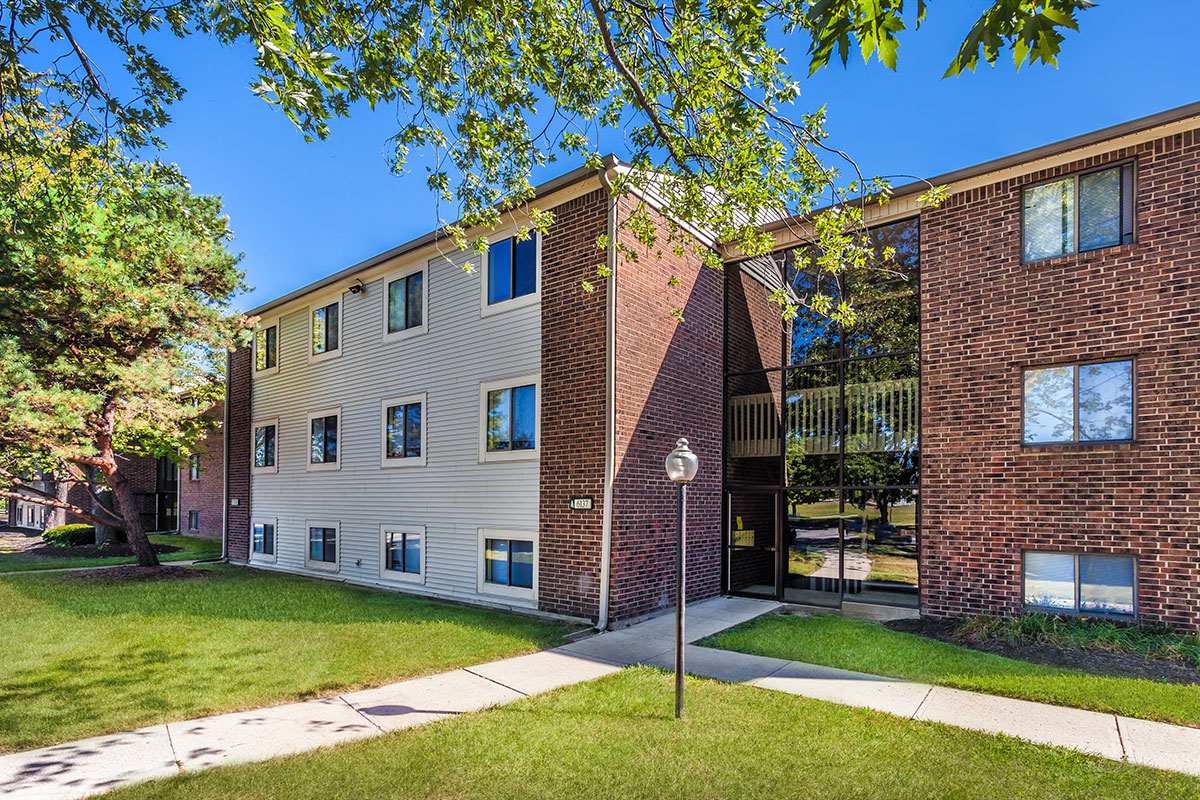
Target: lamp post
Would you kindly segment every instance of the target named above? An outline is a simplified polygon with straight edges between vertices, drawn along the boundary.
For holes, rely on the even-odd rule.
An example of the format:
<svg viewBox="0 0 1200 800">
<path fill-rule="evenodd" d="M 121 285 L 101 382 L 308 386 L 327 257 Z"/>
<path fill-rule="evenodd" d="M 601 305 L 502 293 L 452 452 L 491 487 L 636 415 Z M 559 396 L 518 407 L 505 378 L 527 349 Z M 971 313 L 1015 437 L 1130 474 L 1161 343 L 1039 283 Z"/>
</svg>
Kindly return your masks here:
<svg viewBox="0 0 1200 800">
<path fill-rule="evenodd" d="M 686 525 L 685 514 L 687 485 L 696 475 L 698 468 L 698 458 L 689 448 L 686 438 L 679 438 L 675 449 L 665 458 L 665 466 L 668 477 L 677 484 L 677 536 L 675 602 L 676 606 L 675 689 L 675 718 L 681 718 L 683 713 L 684 669 L 684 622 L 685 600 L 685 537 Z"/>
</svg>

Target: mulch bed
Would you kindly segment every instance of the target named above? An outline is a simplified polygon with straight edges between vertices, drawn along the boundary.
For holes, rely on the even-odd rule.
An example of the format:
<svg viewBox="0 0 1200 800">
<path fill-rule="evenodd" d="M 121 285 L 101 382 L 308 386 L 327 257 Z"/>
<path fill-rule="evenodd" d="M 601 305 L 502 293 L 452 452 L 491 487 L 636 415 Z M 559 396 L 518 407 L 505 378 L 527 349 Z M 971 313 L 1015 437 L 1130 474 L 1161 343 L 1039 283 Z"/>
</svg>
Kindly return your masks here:
<svg viewBox="0 0 1200 800">
<path fill-rule="evenodd" d="M 1183 684 L 1200 684 L 1200 670 L 1181 662 L 1159 659 L 1151 659 L 1129 654 L 1095 649 L 1068 649 L 1046 644 L 1030 642 L 1011 643 L 1005 640 L 970 640 L 957 636 L 958 625 L 954 620 L 921 618 L 898 620 L 886 623 L 892 630 L 913 634 L 967 648 L 1019 660 L 1116 677 L 1137 678 Z"/>
<path fill-rule="evenodd" d="M 139 567 L 135 565 L 100 568 L 63 573 L 62 576 L 72 580 L 124 582 L 187 579 L 205 579 L 211 576 L 210 572 L 205 570 L 171 565 L 161 565 L 154 567 Z"/>
<path fill-rule="evenodd" d="M 42 543 L 24 550 L 26 554 L 39 557 L 58 558 L 74 558 L 131 557 L 135 555 L 131 546 L 126 543 L 112 543 L 103 548 L 98 547 L 93 544 L 71 547 L 60 547 Z M 181 547 L 162 544 L 151 544 L 155 554 L 166 554 L 181 551 Z"/>
</svg>

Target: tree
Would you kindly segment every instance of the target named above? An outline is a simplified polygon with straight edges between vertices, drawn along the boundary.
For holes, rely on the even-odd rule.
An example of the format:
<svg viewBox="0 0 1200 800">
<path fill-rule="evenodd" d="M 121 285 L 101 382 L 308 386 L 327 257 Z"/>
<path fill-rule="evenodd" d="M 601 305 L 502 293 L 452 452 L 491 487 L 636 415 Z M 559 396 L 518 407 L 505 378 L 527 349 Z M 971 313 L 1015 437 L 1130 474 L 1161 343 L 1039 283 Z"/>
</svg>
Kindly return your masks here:
<svg viewBox="0 0 1200 800">
<path fill-rule="evenodd" d="M 141 566 L 156 565 L 119 453 L 175 457 L 192 449 L 206 427 L 202 415 L 220 390 L 213 366 L 219 351 L 235 345 L 247 322 L 228 311 L 229 298 L 244 288 L 236 257 L 224 247 L 231 234 L 217 198 L 194 195 L 175 167 L 132 160 L 114 143 L 98 144 L 79 139 L 79 128 L 67 125 L 33 99 L 33 119 L 7 110 L 0 114 L 0 130 L 10 155 L 0 166 L 0 486 L 0 496 L 22 498 L 124 530 Z M 113 512 L 99 502 L 84 508 L 27 484 L 37 474 L 56 475 L 86 487 L 96 500 L 104 488 L 112 489 Z"/>
<path fill-rule="evenodd" d="M 531 197 L 530 169 L 561 157 L 598 166 L 600 129 L 622 126 L 636 169 L 618 182 L 617 191 L 651 190 L 665 202 L 667 218 L 704 229 L 752 256 L 773 246 L 759 223 L 836 202 L 814 234 L 835 271 L 871 259 L 860 238 L 841 234 L 860 226 L 862 205 L 888 195 L 887 178 L 865 179 L 825 141 L 823 112 L 794 116 L 799 89 L 776 35 L 809 37 L 809 70 L 821 69 L 836 53 L 845 63 L 852 48 L 895 68 L 902 31 L 925 20 L 926 0 L 480 0 L 336 0 L 327 4 L 291 0 L 11 0 L 0 11 L 0 103 L 20 109 L 28 83 L 43 80 L 53 94 L 52 107 L 98 138 L 110 133 L 131 147 L 155 143 L 173 102 L 185 91 L 149 48 L 163 33 L 183 38 L 199 31 L 252 53 L 260 75 L 252 88 L 310 137 L 326 138 L 330 118 L 350 115 L 359 106 L 395 106 L 400 120 L 391 159 L 399 172 L 413 148 L 433 150 L 437 160 L 426 180 L 444 204 L 456 206 L 462 222 L 446 229 L 463 245 L 467 227 L 494 224 L 502 210 L 519 205 Z M 1065 31 L 1076 30 L 1078 13 L 1093 6 L 1092 0 L 992 0 L 948 66 L 947 75 L 958 75 L 1011 50 L 1015 63 L 1055 63 Z M 643 209 L 625 222 L 652 248 L 683 248 L 682 227 L 658 242 Z M 817 294 L 813 307 L 838 319 L 849 319 L 849 307 Z M 532 227 L 546 229 L 550 214 L 532 216 Z M 798 310 L 779 294 L 786 315 Z"/>
</svg>

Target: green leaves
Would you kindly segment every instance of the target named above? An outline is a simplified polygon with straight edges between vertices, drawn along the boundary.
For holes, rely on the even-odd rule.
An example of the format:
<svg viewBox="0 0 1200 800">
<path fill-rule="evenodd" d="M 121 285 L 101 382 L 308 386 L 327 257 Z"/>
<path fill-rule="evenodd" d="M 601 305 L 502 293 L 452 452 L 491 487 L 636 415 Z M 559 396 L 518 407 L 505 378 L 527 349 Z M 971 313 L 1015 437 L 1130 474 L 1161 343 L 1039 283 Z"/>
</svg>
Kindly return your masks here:
<svg viewBox="0 0 1200 800">
<path fill-rule="evenodd" d="M 955 76 L 975 69 L 981 56 L 990 64 L 994 65 L 1002 48 L 1011 47 L 1015 66 L 1019 69 L 1023 64 L 1039 62 L 1053 66 L 1057 66 L 1057 56 L 1064 38 L 1059 29 L 1078 30 L 1076 13 L 1096 6 L 1092 0 L 998 0 L 974 25 L 943 77 Z"/>
</svg>

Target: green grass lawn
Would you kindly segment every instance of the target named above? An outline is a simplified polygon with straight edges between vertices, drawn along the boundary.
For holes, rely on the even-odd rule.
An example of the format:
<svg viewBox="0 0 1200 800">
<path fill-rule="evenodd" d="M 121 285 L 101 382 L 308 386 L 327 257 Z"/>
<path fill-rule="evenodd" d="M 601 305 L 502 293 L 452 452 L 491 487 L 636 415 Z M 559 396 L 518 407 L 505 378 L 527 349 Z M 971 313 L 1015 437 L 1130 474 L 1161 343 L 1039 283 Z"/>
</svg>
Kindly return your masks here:
<svg viewBox="0 0 1200 800">
<path fill-rule="evenodd" d="M 1195 798 L 1200 792 L 1199 780 L 1020 742 L 744 686 L 689 680 L 686 717 L 674 721 L 670 675 L 646 668 L 632 668 L 601 680 L 419 728 L 293 757 L 190 774 L 116 791 L 110 800 L 242 800 L 326 800 L 330 798 L 511 798 L 515 800 L 605 799 L 698 800 L 733 798 L 971 798 L 975 800 L 1142 798 Z"/>
<path fill-rule="evenodd" d="M 522 617 L 311 579 L 229 567 L 209 567 L 207 578 L 128 582 L 82 579 L 77 573 L 10 575 L 0 580 L 0 751 L 26 748 L 167 721 L 272 704 L 352 687 L 363 687 L 532 651 L 557 643 L 570 627 Z"/>
<path fill-rule="evenodd" d="M 4 550 L 0 545 L 0 573 L 66 568 L 102 566 L 135 563 L 136 559 L 132 556 L 102 557 L 89 558 L 69 557 L 54 558 Z M 165 534 L 149 535 L 151 543 L 179 547 L 179 551 L 159 554 L 159 560 L 163 562 L 197 560 L 221 557 L 221 541 L 185 535 Z"/>
<path fill-rule="evenodd" d="M 837 499 L 804 504 L 788 503 L 788 514 L 803 519 L 836 519 L 839 515 L 839 505 Z M 916 503 L 909 503 L 894 506 L 889 509 L 889 523 L 898 527 L 914 527 L 916 520 Z M 861 518 L 864 514 L 863 510 L 847 502 L 844 514 L 848 519 Z M 870 503 L 866 510 L 866 515 L 869 520 L 878 520 L 880 515 L 877 507 Z"/>
<path fill-rule="evenodd" d="M 705 646 L 817 664 L 994 694 L 1161 721 L 1200 726 L 1200 685 L 1183 685 L 1120 677 L 1107 677 L 1015 660 L 891 630 L 879 624 L 848 619 L 832 615 L 804 616 L 772 616 L 763 617 L 701 641 Z"/>
</svg>

